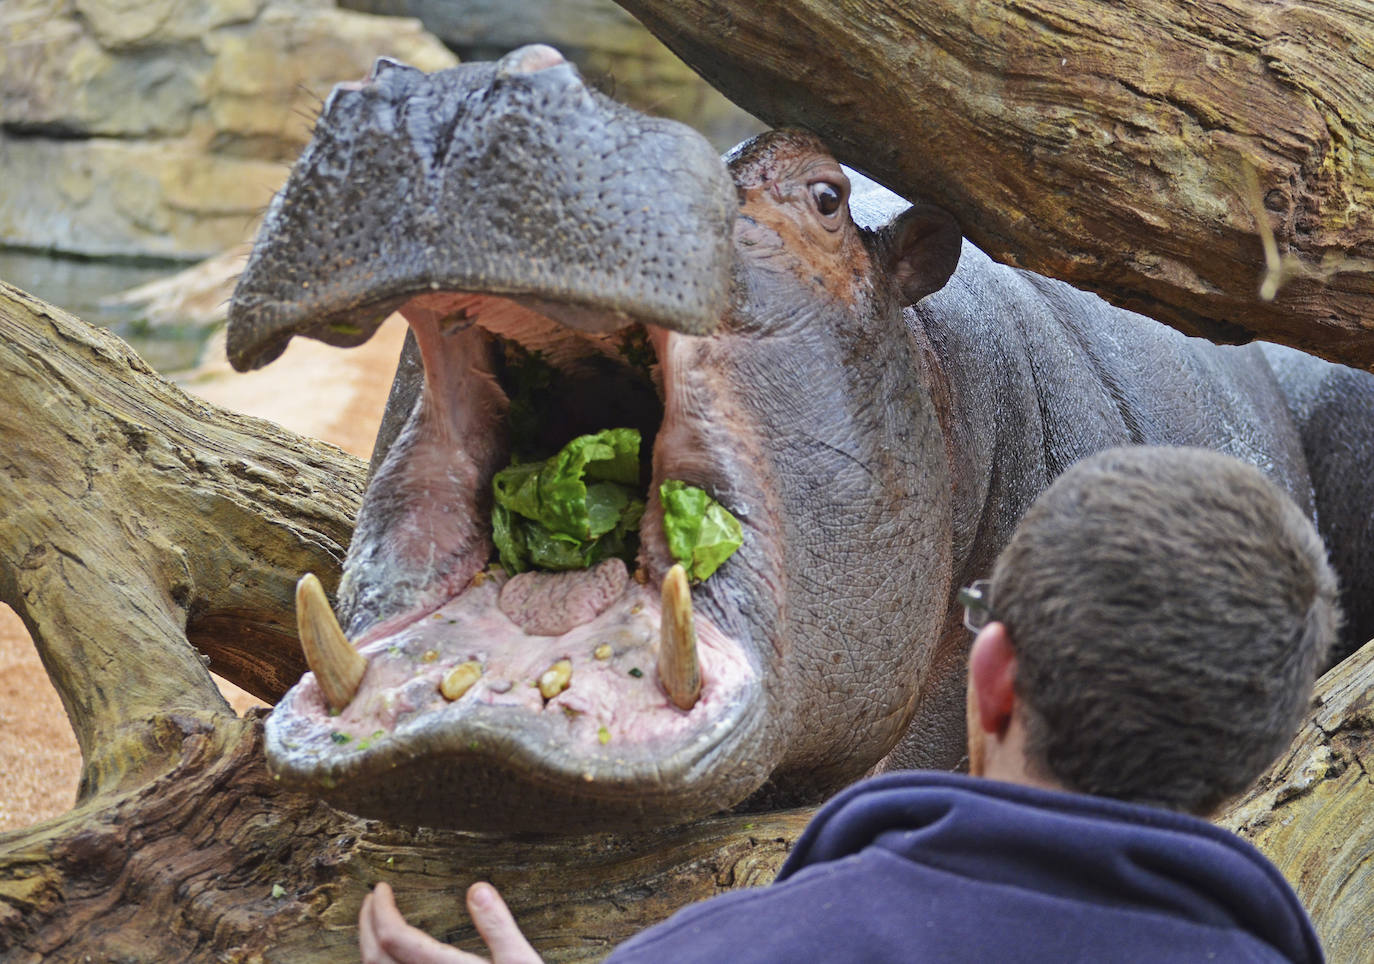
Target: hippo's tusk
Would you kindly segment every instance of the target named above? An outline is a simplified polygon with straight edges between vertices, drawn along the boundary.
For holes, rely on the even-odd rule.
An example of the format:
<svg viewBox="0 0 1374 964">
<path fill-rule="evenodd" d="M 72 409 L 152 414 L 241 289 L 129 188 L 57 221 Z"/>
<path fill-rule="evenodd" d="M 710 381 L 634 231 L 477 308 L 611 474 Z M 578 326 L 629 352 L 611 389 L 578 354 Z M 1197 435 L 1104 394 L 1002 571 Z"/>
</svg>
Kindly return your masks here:
<svg viewBox="0 0 1374 964">
<path fill-rule="evenodd" d="M 664 689 L 673 703 L 681 709 L 690 710 L 700 697 L 701 683 L 690 591 L 684 567 L 676 563 L 665 576 L 661 591 L 662 613 L 658 674 Z"/>
<path fill-rule="evenodd" d="M 330 709 L 337 712 L 348 706 L 357 691 L 367 667 L 367 661 L 350 643 L 339 625 L 320 582 L 313 574 L 307 573 L 299 579 L 296 589 L 296 611 L 299 636 L 307 663 L 314 673 Z"/>
</svg>

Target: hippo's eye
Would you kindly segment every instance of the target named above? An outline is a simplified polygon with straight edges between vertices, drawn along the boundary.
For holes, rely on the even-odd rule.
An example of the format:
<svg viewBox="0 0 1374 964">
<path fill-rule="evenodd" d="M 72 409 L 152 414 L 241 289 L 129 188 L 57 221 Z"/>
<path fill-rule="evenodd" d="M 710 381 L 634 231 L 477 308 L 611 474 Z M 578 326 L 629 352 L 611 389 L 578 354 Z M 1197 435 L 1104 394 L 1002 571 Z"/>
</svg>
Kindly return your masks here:
<svg viewBox="0 0 1374 964">
<path fill-rule="evenodd" d="M 827 182 L 819 181 L 810 185 L 810 191 L 817 209 L 822 216 L 829 217 L 835 214 L 841 207 L 843 203 L 843 197 L 840 191 L 833 185 Z"/>
</svg>

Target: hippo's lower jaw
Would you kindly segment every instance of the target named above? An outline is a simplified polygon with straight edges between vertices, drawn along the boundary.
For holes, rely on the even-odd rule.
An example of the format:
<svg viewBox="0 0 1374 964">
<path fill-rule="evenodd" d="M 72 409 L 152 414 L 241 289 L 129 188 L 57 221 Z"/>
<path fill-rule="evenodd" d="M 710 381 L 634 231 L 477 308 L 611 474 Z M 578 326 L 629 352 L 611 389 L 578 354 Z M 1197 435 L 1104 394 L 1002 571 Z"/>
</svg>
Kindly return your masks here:
<svg viewBox="0 0 1374 964">
<path fill-rule="evenodd" d="M 527 636 L 501 613 L 500 595 L 510 582 L 499 576 L 475 585 L 429 616 L 360 649 L 368 667 L 356 695 L 343 711 L 333 715 L 312 673 L 291 691 L 268 721 L 268 740 L 274 770 L 289 784 L 308 785 L 347 810 L 403 822 L 470 829 L 575 830 L 687 820 L 747 794 L 767 775 L 745 767 L 713 766 L 738 755 L 737 742 L 755 729 L 750 718 L 758 706 L 758 678 L 739 648 L 703 620 L 697 620 L 701 682 L 700 696 L 689 711 L 676 708 L 659 683 L 655 666 L 661 614 L 656 595 L 629 579 L 619 598 L 597 617 L 558 636 Z M 704 783 L 701 776 L 717 769 L 725 779 Z"/>
<path fill-rule="evenodd" d="M 693 818 L 739 801 L 763 783 L 775 761 L 759 748 L 766 718 L 757 655 L 711 616 L 733 609 L 751 573 L 750 552 L 772 541 L 746 525 L 746 546 L 696 594 L 704 607 L 693 619 L 700 694 L 674 692 L 672 634 L 691 602 L 665 603 L 657 590 L 669 567 L 657 492 L 666 471 L 723 499 L 739 469 L 726 454 L 659 452 L 659 447 L 701 435 L 688 424 L 711 413 L 674 404 L 669 383 L 667 408 L 635 413 L 656 447 L 637 579 L 615 558 L 587 571 L 558 574 L 526 573 L 513 578 L 488 569 L 490 476 L 505 462 L 509 419 L 500 377 L 508 372 L 511 352 L 539 350 L 554 372 L 553 407 L 568 421 L 602 418 L 610 401 L 587 391 L 586 369 L 596 369 L 622 388 L 630 378 L 669 380 L 662 365 L 651 375 L 641 356 L 637 375 L 617 354 L 625 337 L 587 335 L 496 296 L 441 294 L 413 299 L 403 310 L 415 332 L 427 372 L 421 400 L 369 487 L 340 590 L 341 604 L 367 667 L 352 699 L 320 687 L 338 676 L 317 665 L 279 704 L 267 723 L 267 753 L 273 771 L 288 785 L 310 789 L 349 811 L 403 822 L 477 830 L 573 830 L 669 823 Z"/>
</svg>

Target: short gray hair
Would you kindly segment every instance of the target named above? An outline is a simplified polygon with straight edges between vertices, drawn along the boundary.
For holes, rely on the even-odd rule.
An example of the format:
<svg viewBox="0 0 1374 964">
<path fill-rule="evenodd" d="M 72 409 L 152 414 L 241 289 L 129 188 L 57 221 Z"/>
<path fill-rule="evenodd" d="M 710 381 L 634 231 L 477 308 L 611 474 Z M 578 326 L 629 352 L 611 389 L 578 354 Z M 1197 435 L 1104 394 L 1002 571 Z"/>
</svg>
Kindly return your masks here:
<svg viewBox="0 0 1374 964">
<path fill-rule="evenodd" d="M 1072 466 L 1032 505 L 995 565 L 990 593 L 992 610 L 1007 627 L 1018 659 L 1016 685 L 1028 734 L 1028 764 L 1073 790 L 1205 815 L 1248 786 L 1291 741 L 1310 701 L 1312 684 L 1340 628 L 1336 579 L 1314 527 L 1292 500 L 1254 468 L 1230 457 L 1203 449 L 1138 447 L 1107 449 Z"/>
</svg>

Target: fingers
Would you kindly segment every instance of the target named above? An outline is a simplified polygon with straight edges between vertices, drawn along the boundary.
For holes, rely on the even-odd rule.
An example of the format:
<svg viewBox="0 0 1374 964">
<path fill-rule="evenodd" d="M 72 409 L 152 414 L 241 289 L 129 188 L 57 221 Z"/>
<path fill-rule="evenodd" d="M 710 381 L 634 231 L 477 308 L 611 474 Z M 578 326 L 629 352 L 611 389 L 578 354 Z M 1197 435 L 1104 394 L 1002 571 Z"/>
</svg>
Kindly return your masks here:
<svg viewBox="0 0 1374 964">
<path fill-rule="evenodd" d="M 380 882 L 365 899 L 359 916 L 359 939 L 360 951 L 364 964 L 485 964 L 484 959 L 459 950 L 443 943 L 407 924 L 397 908 L 390 886 Z"/>
<path fill-rule="evenodd" d="M 377 939 L 373 924 L 374 902 L 374 892 L 365 896 L 359 915 L 359 948 L 363 964 L 396 964 L 391 957 L 383 952 Z M 387 886 L 383 884 L 378 887 Z"/>
<path fill-rule="evenodd" d="M 507 906 L 495 888 L 487 882 L 477 882 L 467 890 L 467 905 L 470 916 L 486 944 L 492 956 L 492 964 L 541 964 L 541 959 L 524 937 Z"/>
</svg>

